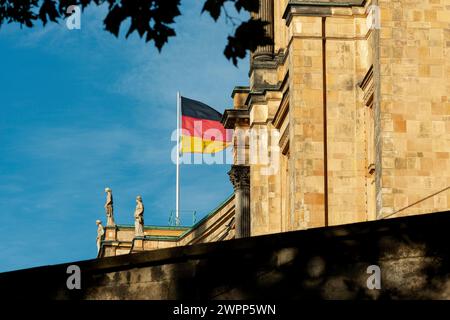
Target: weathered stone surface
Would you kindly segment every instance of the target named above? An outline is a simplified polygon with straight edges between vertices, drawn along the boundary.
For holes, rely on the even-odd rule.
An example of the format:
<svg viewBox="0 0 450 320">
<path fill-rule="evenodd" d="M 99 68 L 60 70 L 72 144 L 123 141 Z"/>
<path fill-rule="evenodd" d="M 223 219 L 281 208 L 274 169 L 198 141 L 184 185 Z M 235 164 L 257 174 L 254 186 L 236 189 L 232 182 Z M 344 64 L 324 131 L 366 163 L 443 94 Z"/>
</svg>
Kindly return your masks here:
<svg viewBox="0 0 450 320">
<path fill-rule="evenodd" d="M 244 100 L 236 101 L 235 110 L 249 110 L 248 127 L 252 130 L 280 130 L 278 143 L 282 149 L 278 156 L 279 170 L 273 175 L 260 174 L 267 164 L 251 163 L 251 235 L 258 235 L 379 219 L 448 210 L 450 205 L 450 131 L 449 86 L 450 1 L 384 0 L 339 0 L 295 1 L 281 0 L 273 2 L 273 24 L 274 56 L 259 63 L 253 61 L 250 73 L 250 85 Z M 258 139 L 249 141 L 250 158 L 256 144 L 262 142 Z M 268 7 L 263 6 L 265 15 Z"/>
<path fill-rule="evenodd" d="M 0 295 L 11 299 L 44 298 L 73 299 L 238 299 L 257 298 L 294 299 L 450 299 L 450 232 L 450 212 L 424 215 L 285 233 L 157 250 L 141 253 L 28 269 L 0 274 Z M 66 290 L 67 266 L 77 264 L 82 270 L 82 290 Z M 366 284 L 368 278 L 367 267 L 376 264 L 381 268 L 381 290 L 369 290 Z"/>
</svg>

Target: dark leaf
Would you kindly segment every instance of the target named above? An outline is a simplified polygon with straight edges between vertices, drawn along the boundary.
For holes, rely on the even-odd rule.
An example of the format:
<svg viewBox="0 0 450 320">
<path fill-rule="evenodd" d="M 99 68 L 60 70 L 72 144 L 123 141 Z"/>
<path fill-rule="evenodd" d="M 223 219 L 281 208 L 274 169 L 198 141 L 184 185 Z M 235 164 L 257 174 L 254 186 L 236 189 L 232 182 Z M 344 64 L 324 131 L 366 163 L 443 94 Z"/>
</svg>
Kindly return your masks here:
<svg viewBox="0 0 450 320">
<path fill-rule="evenodd" d="M 236 8 L 239 13 L 241 9 L 247 10 L 245 11 L 257 13 L 259 10 L 259 0 L 236 0 L 235 5 Z"/>
<path fill-rule="evenodd" d="M 121 8 L 117 5 L 115 5 L 110 11 L 106 17 L 104 21 L 105 29 L 113 34 L 117 37 L 118 37 L 120 29 L 120 26 L 125 17 Z"/>
<path fill-rule="evenodd" d="M 53 22 L 57 22 L 57 18 L 61 17 L 60 16 L 56 8 L 56 6 L 55 1 L 51 0 L 44 0 L 39 11 L 39 17 L 43 23 L 44 27 L 46 25 L 47 21 L 47 16 L 49 20 Z"/>
<path fill-rule="evenodd" d="M 236 67 L 237 65 L 238 58 L 241 59 L 245 58 L 247 50 L 254 51 L 258 46 L 262 45 L 262 46 L 266 45 L 273 44 L 273 40 L 266 35 L 265 27 L 268 23 L 257 19 L 251 19 L 242 23 L 236 30 L 234 36 L 228 36 L 228 42 L 224 51 L 224 54 L 228 60 L 232 60 L 233 63 Z"/>
<path fill-rule="evenodd" d="M 157 25 L 159 24 L 155 25 L 155 32 L 153 35 L 153 39 L 158 50 L 161 51 L 162 48 L 164 44 L 168 42 L 168 38 L 176 35 L 174 30 L 171 28 L 161 24 Z"/>
<path fill-rule="evenodd" d="M 226 1 L 227 0 L 207 0 L 204 5 L 202 11 L 202 13 L 206 11 L 207 11 L 216 22 L 219 17 L 220 17 L 222 7 Z"/>
</svg>

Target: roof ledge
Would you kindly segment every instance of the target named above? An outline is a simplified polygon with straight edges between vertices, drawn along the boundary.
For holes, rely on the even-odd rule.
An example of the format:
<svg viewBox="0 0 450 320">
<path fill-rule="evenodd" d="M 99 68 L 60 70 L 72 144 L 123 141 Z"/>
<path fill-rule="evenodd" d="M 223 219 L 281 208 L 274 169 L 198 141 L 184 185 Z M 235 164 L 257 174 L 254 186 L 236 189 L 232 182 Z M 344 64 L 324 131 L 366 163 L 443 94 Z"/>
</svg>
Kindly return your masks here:
<svg viewBox="0 0 450 320">
<path fill-rule="evenodd" d="M 285 19 L 287 25 L 289 25 L 293 15 L 314 16 L 328 16 L 332 15 L 332 7 L 353 7 L 357 6 L 360 7 L 365 5 L 366 0 L 313 0 L 306 1 L 300 0 L 290 0 L 283 14 L 283 19 Z"/>
</svg>

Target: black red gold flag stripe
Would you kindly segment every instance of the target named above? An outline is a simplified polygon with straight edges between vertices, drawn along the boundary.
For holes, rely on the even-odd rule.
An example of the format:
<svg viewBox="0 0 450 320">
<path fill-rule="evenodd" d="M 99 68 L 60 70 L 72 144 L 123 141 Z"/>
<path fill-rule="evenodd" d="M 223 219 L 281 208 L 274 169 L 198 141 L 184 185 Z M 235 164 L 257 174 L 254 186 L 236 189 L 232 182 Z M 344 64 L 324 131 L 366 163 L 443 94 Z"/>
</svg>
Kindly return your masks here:
<svg viewBox="0 0 450 320">
<path fill-rule="evenodd" d="M 222 114 L 211 107 L 201 102 L 191 99 L 185 97 L 181 97 L 181 153 L 215 153 L 223 150 L 229 146 L 231 142 L 231 132 L 225 129 L 221 123 Z"/>
</svg>

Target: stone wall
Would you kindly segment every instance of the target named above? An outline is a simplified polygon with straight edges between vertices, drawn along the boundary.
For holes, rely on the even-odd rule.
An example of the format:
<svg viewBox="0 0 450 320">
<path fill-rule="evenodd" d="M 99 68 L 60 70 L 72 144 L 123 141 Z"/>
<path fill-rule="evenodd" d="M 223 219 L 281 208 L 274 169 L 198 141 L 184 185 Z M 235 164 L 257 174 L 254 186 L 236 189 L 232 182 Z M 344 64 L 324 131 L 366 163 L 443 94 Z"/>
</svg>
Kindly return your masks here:
<svg viewBox="0 0 450 320">
<path fill-rule="evenodd" d="M 279 60 L 278 73 L 280 82 L 286 79 L 286 85 L 279 88 L 289 99 L 288 115 L 286 119 L 289 144 L 287 171 L 283 169 L 280 175 L 288 174 L 290 178 L 280 179 L 284 185 L 280 188 L 289 190 L 289 202 L 281 213 L 284 221 L 289 221 L 284 230 L 294 230 L 371 220 L 375 218 L 375 191 L 374 178 L 367 172 L 370 162 L 368 149 L 375 147 L 367 142 L 375 136 L 367 134 L 371 127 L 367 120 L 375 122 L 367 117 L 371 111 L 365 103 L 365 93 L 359 86 L 371 68 L 373 61 L 373 33 L 366 25 L 366 10 L 372 1 L 315 1 L 286 3 L 281 11 L 280 5 L 275 7 L 275 21 L 283 19 L 286 25 L 276 24 L 275 38 L 276 46 L 283 50 L 285 58 Z M 285 201 L 286 196 L 278 193 L 278 197 Z M 256 210 L 255 215 L 260 215 L 260 210 Z"/>
<path fill-rule="evenodd" d="M 118 225 L 114 226 L 105 226 L 105 234 L 101 244 L 101 249 L 98 254 L 99 257 L 104 257 L 120 255 L 129 253 L 132 249 L 135 236 L 135 227 L 131 225 Z M 166 246 L 155 244 L 155 248 L 174 246 L 178 238 L 191 229 L 190 227 L 174 226 L 144 226 L 144 235 L 149 239 L 157 239 L 162 238 L 169 239 Z"/>
<path fill-rule="evenodd" d="M 244 299 L 252 298 L 297 299 L 450 299 L 450 232 L 450 212 L 431 214 L 315 229 L 165 249 L 133 254 L 9 272 L 0 274 L 0 294 L 6 298 L 27 299 L 56 298 L 61 299 Z M 67 267 L 74 264 L 81 268 L 81 290 L 66 290 Z M 372 265 L 381 267 L 381 289 L 370 290 L 367 286 L 367 268 Z"/>
<path fill-rule="evenodd" d="M 447 210 L 450 205 L 450 85 L 448 79 L 450 75 L 450 0 L 382 0 L 328 1 L 324 0 L 296 1 L 279 0 L 274 2 L 273 21 L 274 51 L 262 60 L 251 60 L 250 85 L 243 100 L 234 108 L 247 109 L 250 129 L 280 130 L 279 144 L 282 149 L 278 160 L 280 170 L 272 175 L 260 174 L 267 165 L 251 163 L 251 235 L 259 235 L 379 219 L 387 217 L 426 213 Z M 249 150 L 254 154 L 259 140 L 252 140 Z"/>
</svg>

